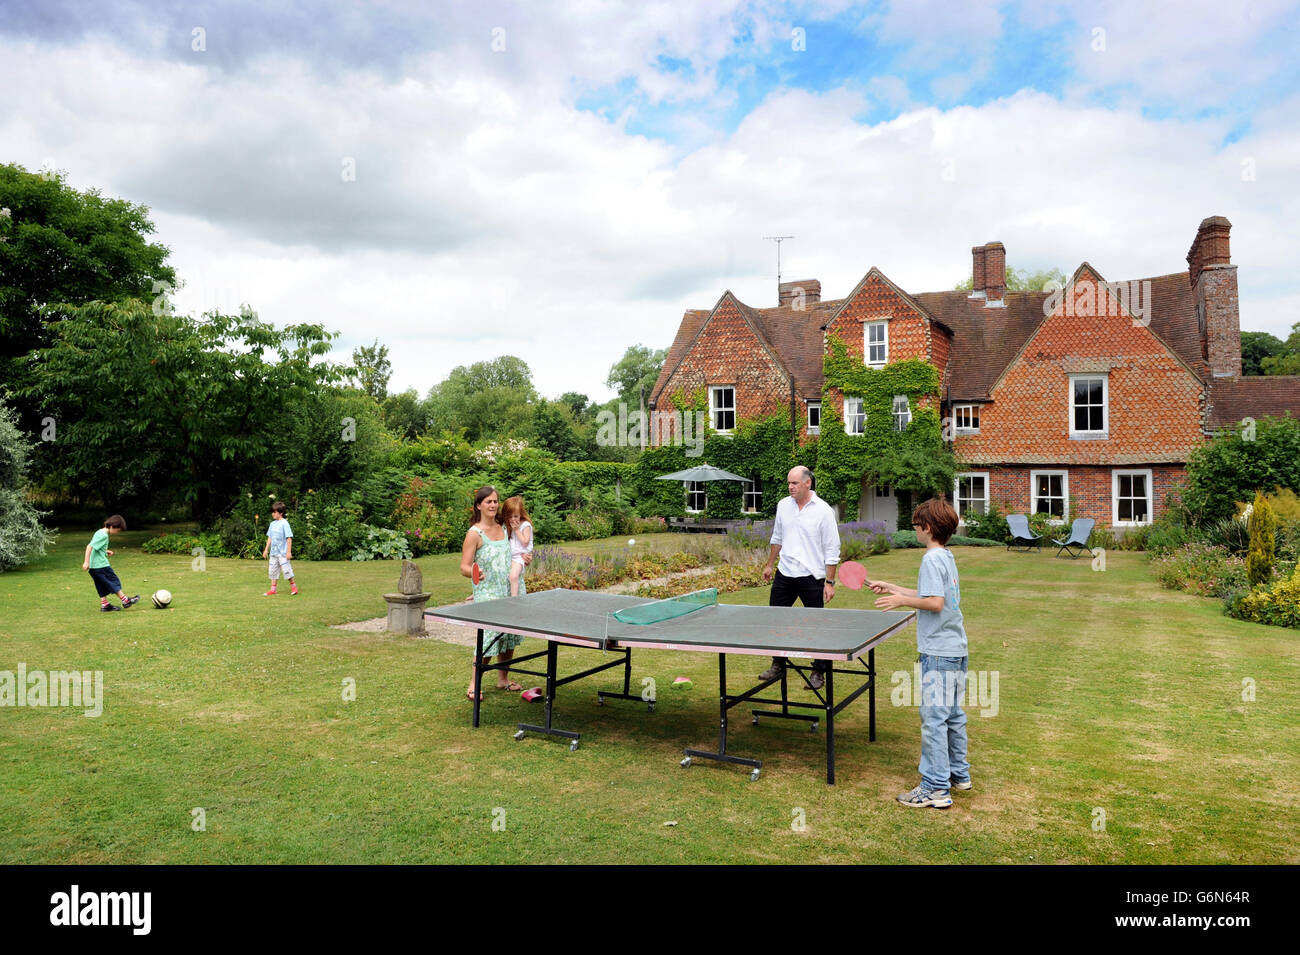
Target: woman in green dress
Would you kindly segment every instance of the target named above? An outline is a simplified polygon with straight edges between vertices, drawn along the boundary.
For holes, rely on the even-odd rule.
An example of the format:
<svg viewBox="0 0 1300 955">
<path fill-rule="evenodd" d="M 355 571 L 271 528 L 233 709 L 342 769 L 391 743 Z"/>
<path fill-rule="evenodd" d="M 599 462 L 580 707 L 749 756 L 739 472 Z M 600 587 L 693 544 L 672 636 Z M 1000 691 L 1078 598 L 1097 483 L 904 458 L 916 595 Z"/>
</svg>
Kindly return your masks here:
<svg viewBox="0 0 1300 955">
<path fill-rule="evenodd" d="M 474 601 L 503 598 L 509 595 L 510 546 L 507 531 L 498 521 L 499 495 L 493 486 L 483 486 L 475 495 L 472 525 L 463 543 L 460 573 L 473 581 L 473 568 L 476 563 L 481 573 L 481 580 L 473 585 Z M 484 631 L 483 657 L 485 664 L 491 662 L 491 657 L 498 656 L 498 663 L 506 663 L 513 657 L 514 649 L 525 639 L 519 635 L 495 631 Z M 523 687 L 509 678 L 508 669 L 497 670 L 497 688 L 519 692 Z M 475 670 L 472 664 L 467 699 L 474 700 Z M 527 592 L 521 576 L 520 594 Z"/>
</svg>

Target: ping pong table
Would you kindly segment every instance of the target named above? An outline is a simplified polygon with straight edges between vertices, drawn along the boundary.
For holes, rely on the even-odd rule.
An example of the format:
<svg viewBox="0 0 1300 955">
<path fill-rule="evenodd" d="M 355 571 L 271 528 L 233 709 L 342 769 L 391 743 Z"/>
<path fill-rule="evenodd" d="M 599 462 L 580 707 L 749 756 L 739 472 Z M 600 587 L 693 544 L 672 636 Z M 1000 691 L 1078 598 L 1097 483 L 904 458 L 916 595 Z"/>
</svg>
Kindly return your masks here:
<svg viewBox="0 0 1300 955">
<path fill-rule="evenodd" d="M 718 662 L 720 726 L 717 750 L 687 748 L 680 765 L 687 767 L 697 758 L 750 767 L 752 780 L 758 779 L 762 761 L 728 753 L 729 710 L 746 702 L 775 708 L 751 710 L 753 725 L 763 717 L 807 722 L 814 733 L 820 721 L 825 723 L 827 784 L 835 782 L 835 716 L 865 692 L 869 700 L 869 740 L 876 740 L 874 648 L 912 622 L 915 612 L 728 605 L 717 603 L 715 590 L 658 601 L 640 597 L 558 589 L 482 602 L 457 604 L 424 611 L 425 616 L 442 622 L 478 628 L 472 725 L 479 727 L 483 672 L 504 669 L 545 678 L 543 724 L 518 723 L 515 739 L 534 733 L 569 739 L 571 751 L 578 748 L 581 733 L 554 726 L 553 711 L 558 687 L 622 666 L 622 691 L 604 689 L 596 691 L 599 706 L 609 698 L 643 702 L 653 711 L 656 700 L 649 688 L 641 695 L 632 694 L 631 651 L 636 648 L 717 653 Z M 737 694 L 727 691 L 728 654 L 782 658 L 787 662 L 779 674 Z M 483 662 L 484 631 L 501 631 L 546 640 L 546 649 L 485 666 Z M 558 650 L 561 645 L 597 650 L 617 657 L 572 674 L 558 675 Z M 790 700 L 788 673 L 797 673 L 816 701 Z M 863 682 L 838 701 L 835 694 L 835 675 L 860 678 Z M 814 661 L 827 661 L 822 690 L 813 689 L 809 680 Z M 542 657 L 546 660 L 545 672 L 519 666 Z M 780 699 L 758 696 L 775 683 L 780 683 Z"/>
</svg>

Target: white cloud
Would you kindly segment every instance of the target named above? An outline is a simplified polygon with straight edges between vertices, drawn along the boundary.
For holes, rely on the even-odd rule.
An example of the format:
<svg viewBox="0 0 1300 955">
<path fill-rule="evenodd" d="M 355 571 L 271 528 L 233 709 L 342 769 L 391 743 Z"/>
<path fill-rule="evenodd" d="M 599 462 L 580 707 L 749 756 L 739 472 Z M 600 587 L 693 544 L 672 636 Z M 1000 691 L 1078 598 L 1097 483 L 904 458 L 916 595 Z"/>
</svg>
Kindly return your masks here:
<svg viewBox="0 0 1300 955">
<path fill-rule="evenodd" d="M 685 307 L 710 307 L 728 286 L 753 306 L 775 303 L 774 250 L 762 235 L 796 234 L 783 248 L 785 277 L 820 279 L 826 297 L 842 297 L 873 264 L 914 292 L 949 287 L 969 273 L 969 246 L 999 238 L 1013 267 L 1072 269 L 1085 258 L 1113 279 L 1178 271 L 1200 219 L 1217 213 L 1232 219 L 1244 327 L 1285 333 L 1295 316 L 1300 139 L 1295 100 L 1258 111 L 1252 131 L 1228 148 L 1220 146 L 1233 121 L 1219 116 L 1148 119 L 1137 106 L 1107 109 L 1027 91 L 986 105 L 945 110 L 913 104 L 901 78 L 883 75 L 859 85 L 866 93 L 775 91 L 728 135 L 695 119 L 696 148 L 684 156 L 671 144 L 626 134 L 625 126 L 573 108 L 574 90 L 652 73 L 660 52 L 691 60 L 693 76 L 665 80 L 651 92 L 664 103 L 705 94 L 731 41 L 737 5 L 704 11 L 663 4 L 626 7 L 574 2 L 545 22 L 533 11 L 511 13 L 509 54 L 491 54 L 487 20 L 471 25 L 478 40 L 412 56 L 391 76 L 342 65 L 325 77 L 293 57 L 248 58 L 242 70 L 226 71 L 183 59 L 150 59 L 101 36 L 58 47 L 0 38 L 10 88 L 0 104 L 2 157 L 34 167 L 52 156 L 76 184 L 149 204 L 182 279 L 181 307 L 192 311 L 247 303 L 276 324 L 313 321 L 341 331 L 340 355 L 377 337 L 391 348 L 395 387 L 426 390 L 455 366 L 512 352 L 527 360 L 544 395 L 575 389 L 601 399 L 608 369 L 632 343 L 667 347 Z M 991 36 L 1000 26 L 997 11 L 984 5 L 949 27 L 951 35 Z M 871 98 L 908 111 L 870 127 L 854 121 Z M 755 37 L 788 35 L 779 11 L 757 8 Z M 357 182 L 339 179 L 344 156 L 357 159 Z M 908 23 L 901 5 L 885 25 L 902 36 Z M 1241 159 L 1256 159 L 1257 180 L 1242 182 Z M 1253 49 L 1244 38 L 1228 44 L 1237 58 Z"/>
</svg>

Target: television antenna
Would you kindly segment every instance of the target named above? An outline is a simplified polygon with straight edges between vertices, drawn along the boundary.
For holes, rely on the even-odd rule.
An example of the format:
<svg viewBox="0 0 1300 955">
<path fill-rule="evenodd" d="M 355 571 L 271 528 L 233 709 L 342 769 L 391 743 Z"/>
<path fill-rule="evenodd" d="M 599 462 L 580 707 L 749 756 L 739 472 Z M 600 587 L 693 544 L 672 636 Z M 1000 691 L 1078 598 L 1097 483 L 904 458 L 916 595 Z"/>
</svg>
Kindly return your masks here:
<svg viewBox="0 0 1300 955">
<path fill-rule="evenodd" d="M 776 242 L 777 250 L 777 269 L 778 287 L 780 286 L 781 280 L 781 242 L 785 240 L 796 238 L 792 234 L 785 236 L 764 236 L 764 240 L 771 240 Z"/>
</svg>

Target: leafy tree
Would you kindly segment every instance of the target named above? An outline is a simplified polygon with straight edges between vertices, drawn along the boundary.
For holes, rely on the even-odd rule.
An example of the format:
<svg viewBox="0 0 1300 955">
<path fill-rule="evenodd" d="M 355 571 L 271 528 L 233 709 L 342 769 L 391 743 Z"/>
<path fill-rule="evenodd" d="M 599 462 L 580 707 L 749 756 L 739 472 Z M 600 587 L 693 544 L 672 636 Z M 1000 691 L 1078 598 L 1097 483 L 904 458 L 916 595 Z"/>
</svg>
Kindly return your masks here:
<svg viewBox="0 0 1300 955">
<path fill-rule="evenodd" d="M 542 400 L 535 406 L 530 424 L 529 437 L 532 446 L 547 450 L 561 460 L 579 460 L 585 457 L 582 437 L 571 406 L 561 400 L 557 401 Z"/>
<path fill-rule="evenodd" d="M 1264 357 L 1260 362 L 1263 373 L 1267 375 L 1300 375 L 1300 321 L 1292 326 L 1292 330 L 1286 341 L 1282 343 L 1282 352 L 1276 355 Z"/>
<path fill-rule="evenodd" d="M 1184 500 L 1190 514 L 1199 522 L 1203 523 L 1233 516 L 1237 503 L 1250 500 L 1258 490 L 1271 490 L 1277 487 L 1300 491 L 1300 420 L 1289 417 L 1263 418 L 1248 427 L 1222 432 L 1211 441 L 1193 451 L 1188 462 L 1188 487 Z"/>
<path fill-rule="evenodd" d="M 386 396 L 382 402 L 383 423 L 389 432 L 399 438 L 411 440 L 426 432 L 428 427 L 425 405 L 413 387 L 403 392 Z"/>
<path fill-rule="evenodd" d="M 447 378 L 431 390 L 426 401 L 426 413 L 429 428 L 439 432 L 464 430 L 467 439 L 471 442 L 518 434 L 528 425 L 537 396 L 532 383 L 531 371 L 523 360 L 513 356 L 502 356 L 494 359 L 454 368 Z"/>
<path fill-rule="evenodd" d="M 168 247 L 148 240 L 155 229 L 145 206 L 102 196 L 98 190 L 79 191 L 67 185 L 62 173 L 35 174 L 16 164 L 0 164 L 0 211 L 0 237 L 0 363 L 51 342 L 51 333 L 42 326 L 41 307 L 55 303 L 83 304 L 92 301 L 117 301 L 131 296 L 151 301 L 176 283 L 175 271 L 167 263 Z"/>
<path fill-rule="evenodd" d="M 1053 268 L 1030 273 L 1009 267 L 1006 271 L 1007 290 L 1014 292 L 1041 292 L 1050 283 L 1055 283 L 1063 288 L 1068 279 L 1059 269 Z M 964 281 L 954 286 L 954 290 L 969 291 L 973 289 L 973 274 Z"/>
<path fill-rule="evenodd" d="M 10 570 L 44 556 L 46 546 L 53 542 L 53 538 L 40 523 L 41 513 L 35 509 L 27 498 L 26 485 L 31 446 L 18 427 L 16 414 L 0 402 L 0 571 Z"/>
<path fill-rule="evenodd" d="M 589 399 L 587 395 L 575 392 L 567 392 L 559 396 L 557 401 L 568 406 L 571 410 L 576 418 L 583 418 L 592 407 Z"/>
<path fill-rule="evenodd" d="M 1243 375 L 1255 376 L 1265 374 L 1262 363 L 1266 359 L 1282 355 L 1286 348 L 1283 342 L 1275 336 L 1266 332 L 1242 331 L 1241 336 Z"/>
<path fill-rule="evenodd" d="M 642 399 L 648 400 L 662 368 L 667 353 L 665 349 L 653 350 L 643 345 L 633 345 L 628 348 L 618 362 L 611 366 L 605 385 L 616 391 L 620 400 L 632 407 L 637 407 Z"/>
<path fill-rule="evenodd" d="M 387 396 L 387 384 L 391 377 L 392 367 L 388 357 L 389 351 L 387 346 L 381 346 L 377 338 L 372 346 L 360 346 L 352 352 L 354 367 L 351 378 L 358 383 L 362 391 L 378 401 L 383 401 Z"/>
<path fill-rule="evenodd" d="M 285 443 L 293 437 L 292 411 L 341 376 L 342 369 L 320 361 L 334 336 L 319 325 L 305 324 L 276 329 L 245 308 L 238 316 L 210 313 L 199 320 L 172 314 L 136 300 L 59 308 L 60 321 L 52 321 L 53 344 L 32 353 L 25 395 L 55 420 L 56 440 L 42 444 L 41 465 L 47 484 L 74 492 L 91 491 L 112 510 L 161 492 L 187 504 L 195 516 L 206 522 L 219 512 L 241 487 L 261 482 L 286 455 Z"/>
</svg>

